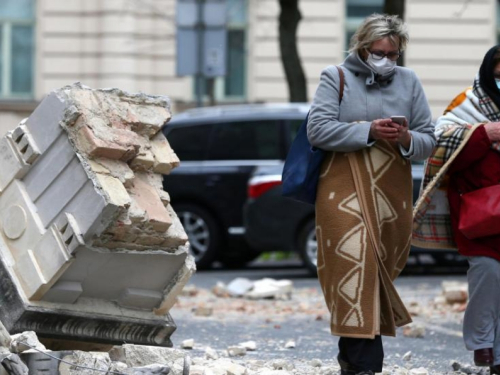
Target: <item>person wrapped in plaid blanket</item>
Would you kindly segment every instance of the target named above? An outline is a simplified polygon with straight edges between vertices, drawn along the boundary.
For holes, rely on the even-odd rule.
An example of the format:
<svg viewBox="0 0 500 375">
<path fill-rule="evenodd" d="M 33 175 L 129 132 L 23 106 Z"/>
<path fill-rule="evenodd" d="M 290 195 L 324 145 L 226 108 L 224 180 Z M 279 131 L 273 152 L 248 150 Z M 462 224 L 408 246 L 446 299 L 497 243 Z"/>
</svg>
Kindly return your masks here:
<svg viewBox="0 0 500 375">
<path fill-rule="evenodd" d="M 485 237 L 469 238 L 459 229 L 459 224 L 462 194 L 500 184 L 500 45 L 496 45 L 487 52 L 471 87 L 459 94 L 450 104 L 436 123 L 437 146 L 426 164 L 426 171 L 421 189 L 421 193 L 414 210 L 413 237 L 412 243 L 416 246 L 427 248 L 458 249 L 459 253 L 467 257 L 469 264 L 469 270 L 467 274 L 469 286 L 469 302 L 464 317 L 463 332 L 466 349 L 474 351 L 474 361 L 477 366 L 490 366 L 490 374 L 500 374 L 500 271 L 500 226 L 489 231 L 494 233 Z"/>
</svg>

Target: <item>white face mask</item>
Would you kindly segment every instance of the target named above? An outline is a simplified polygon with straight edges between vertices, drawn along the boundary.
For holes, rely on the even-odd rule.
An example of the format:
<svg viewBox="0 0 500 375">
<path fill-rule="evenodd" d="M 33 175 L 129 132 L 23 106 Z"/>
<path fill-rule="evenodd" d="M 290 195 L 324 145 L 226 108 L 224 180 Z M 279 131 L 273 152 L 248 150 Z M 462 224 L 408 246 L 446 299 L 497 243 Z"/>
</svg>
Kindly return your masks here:
<svg viewBox="0 0 500 375">
<path fill-rule="evenodd" d="M 396 61 L 389 60 L 386 56 L 380 60 L 375 60 L 372 55 L 373 54 L 368 54 L 367 63 L 376 73 L 380 75 L 384 75 L 394 70 L 396 66 Z"/>
</svg>

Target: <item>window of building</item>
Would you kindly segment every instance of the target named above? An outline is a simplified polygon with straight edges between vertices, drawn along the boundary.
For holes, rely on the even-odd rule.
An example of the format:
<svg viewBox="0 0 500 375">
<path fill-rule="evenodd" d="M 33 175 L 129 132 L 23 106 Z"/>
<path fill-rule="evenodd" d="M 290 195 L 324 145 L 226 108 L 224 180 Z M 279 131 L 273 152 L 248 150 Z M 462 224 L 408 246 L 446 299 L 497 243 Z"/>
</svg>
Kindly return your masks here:
<svg viewBox="0 0 500 375">
<path fill-rule="evenodd" d="M 246 46 L 248 18 L 247 9 L 247 0 L 226 0 L 227 24 L 227 44 L 226 67 L 226 77 L 219 77 L 215 79 L 214 93 L 217 101 L 229 101 L 233 100 L 238 101 L 244 100 L 246 93 L 246 72 L 247 68 L 246 59 Z M 202 90 L 208 97 L 208 85 L 204 81 Z M 197 85 L 195 81 L 194 93 L 196 93 Z"/>
<path fill-rule="evenodd" d="M 34 0 L 3 0 L 0 9 L 0 98 L 31 98 L 33 93 L 34 67 L 34 30 L 35 8 Z"/>
<path fill-rule="evenodd" d="M 382 13 L 384 5 L 384 0 L 346 0 L 346 31 L 345 50 L 347 51 L 350 46 L 350 41 L 353 35 L 364 19 L 368 16 L 374 13 Z"/>
</svg>

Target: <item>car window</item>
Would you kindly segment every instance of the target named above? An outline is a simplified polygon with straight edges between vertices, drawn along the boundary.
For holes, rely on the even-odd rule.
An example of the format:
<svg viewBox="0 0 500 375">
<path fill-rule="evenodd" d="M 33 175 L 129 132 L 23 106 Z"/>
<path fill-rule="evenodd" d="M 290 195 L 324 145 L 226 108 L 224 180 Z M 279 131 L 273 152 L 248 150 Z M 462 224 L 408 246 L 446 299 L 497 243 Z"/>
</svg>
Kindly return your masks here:
<svg viewBox="0 0 500 375">
<path fill-rule="evenodd" d="M 205 160 L 207 153 L 208 142 L 212 128 L 212 125 L 202 124 L 204 125 L 184 126 L 175 128 L 168 132 L 166 137 L 175 153 L 176 153 L 180 160 L 185 161 Z"/>
<path fill-rule="evenodd" d="M 276 120 L 260 120 L 258 121 L 243 121 L 224 123 L 218 124 L 215 129 L 209 152 L 209 160 L 251 160 L 280 159 L 279 128 L 280 122 Z"/>
</svg>

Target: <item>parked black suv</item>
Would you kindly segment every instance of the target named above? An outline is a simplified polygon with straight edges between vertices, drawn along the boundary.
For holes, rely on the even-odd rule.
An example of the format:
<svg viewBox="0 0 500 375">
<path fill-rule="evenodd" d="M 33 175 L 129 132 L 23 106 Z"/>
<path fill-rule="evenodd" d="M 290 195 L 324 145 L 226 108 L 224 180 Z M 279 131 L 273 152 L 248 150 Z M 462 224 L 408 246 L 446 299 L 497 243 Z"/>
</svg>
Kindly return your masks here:
<svg viewBox="0 0 500 375">
<path fill-rule="evenodd" d="M 247 183 L 254 169 L 282 164 L 295 133 L 306 115 L 309 108 L 308 104 L 264 104 L 258 105 L 225 106 L 194 109 L 174 116 L 171 122 L 163 130 L 170 144 L 181 160 L 181 165 L 164 178 L 164 189 L 169 192 L 173 207 L 179 216 L 189 237 L 192 252 L 199 268 L 209 267 L 213 261 L 218 260 L 228 266 L 239 266 L 256 258 L 261 253 L 259 249 L 254 250 L 245 242 L 242 210 L 247 197 Z"/>
<path fill-rule="evenodd" d="M 317 254 L 317 244 L 315 232 L 315 210 L 313 205 L 298 202 L 282 196 L 281 177 L 284 163 L 280 165 L 256 167 L 248 184 L 248 199 L 244 209 L 245 235 L 250 246 L 261 251 L 271 251 L 276 250 L 297 251 L 311 274 L 316 274 Z M 413 196 L 414 204 L 418 196 L 420 186 L 423 176 L 423 162 L 412 162 L 413 186 Z M 413 252 L 420 251 L 414 247 Z"/>
</svg>

